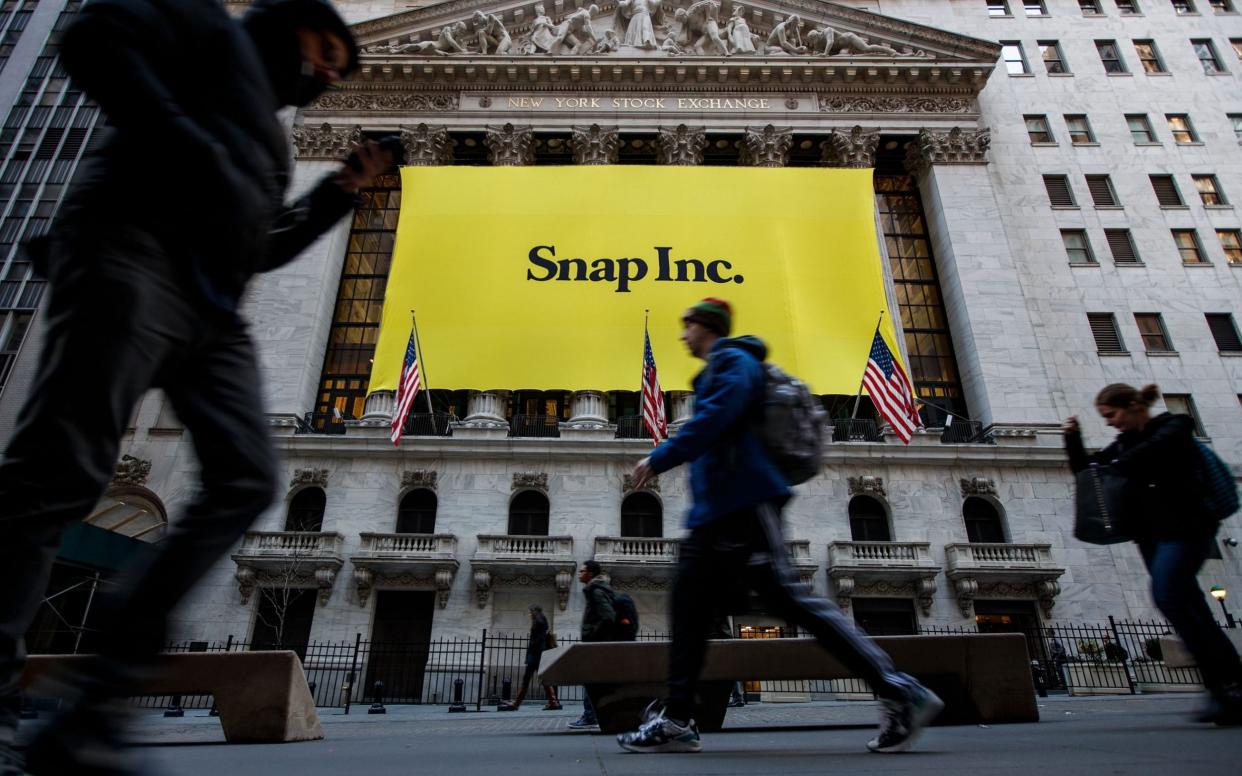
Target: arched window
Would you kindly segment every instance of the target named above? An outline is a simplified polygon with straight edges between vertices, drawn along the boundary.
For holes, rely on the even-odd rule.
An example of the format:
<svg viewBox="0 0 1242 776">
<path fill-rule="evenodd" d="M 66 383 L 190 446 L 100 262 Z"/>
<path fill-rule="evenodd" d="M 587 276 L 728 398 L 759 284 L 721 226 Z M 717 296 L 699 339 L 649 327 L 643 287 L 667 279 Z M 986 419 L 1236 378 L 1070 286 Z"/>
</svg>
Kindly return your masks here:
<svg viewBox="0 0 1242 776">
<path fill-rule="evenodd" d="M 967 497 L 963 505 L 963 515 L 967 531 L 968 541 L 972 543 L 1001 543 L 1005 542 L 1003 523 L 997 507 L 987 500 L 976 496 Z"/>
<path fill-rule="evenodd" d="M 430 534 L 435 533 L 435 522 L 438 499 L 433 491 L 421 488 L 412 490 L 403 497 L 399 506 L 397 522 L 397 533 Z"/>
<path fill-rule="evenodd" d="M 659 500 L 650 493 L 636 492 L 626 497 L 621 506 L 621 537 L 652 538 L 662 537 L 662 506 Z"/>
<path fill-rule="evenodd" d="M 549 503 L 547 497 L 540 492 L 528 490 L 518 493 L 511 502 L 509 513 L 508 535 L 516 535 L 547 536 L 549 529 Z"/>
<path fill-rule="evenodd" d="M 852 541 L 892 541 L 887 515 L 884 505 L 878 500 L 870 496 L 860 495 L 851 498 L 848 508 Z"/>
<path fill-rule="evenodd" d="M 286 531 L 318 532 L 322 530 L 326 501 L 326 496 L 323 490 L 317 487 L 309 487 L 297 492 L 290 501 L 285 528 Z"/>
</svg>

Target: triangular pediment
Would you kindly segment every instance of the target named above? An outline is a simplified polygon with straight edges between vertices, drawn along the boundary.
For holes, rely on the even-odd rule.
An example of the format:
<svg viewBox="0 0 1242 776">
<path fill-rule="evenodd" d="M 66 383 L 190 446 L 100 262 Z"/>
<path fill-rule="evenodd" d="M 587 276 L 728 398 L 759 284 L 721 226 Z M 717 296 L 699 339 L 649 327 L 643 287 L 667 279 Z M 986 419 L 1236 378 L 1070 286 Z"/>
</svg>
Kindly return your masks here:
<svg viewBox="0 0 1242 776">
<path fill-rule="evenodd" d="M 584 60 L 736 60 L 757 58 L 777 63 L 838 63 L 857 66 L 948 67 L 972 66 L 990 71 L 1001 50 L 996 43 L 820 0 L 772 0 L 740 3 L 729 0 L 606 0 L 592 4 L 587 0 L 448 0 L 356 24 L 352 28 L 364 52 L 363 65 L 409 63 L 430 59 L 519 64 L 564 60 L 568 63 Z"/>
</svg>

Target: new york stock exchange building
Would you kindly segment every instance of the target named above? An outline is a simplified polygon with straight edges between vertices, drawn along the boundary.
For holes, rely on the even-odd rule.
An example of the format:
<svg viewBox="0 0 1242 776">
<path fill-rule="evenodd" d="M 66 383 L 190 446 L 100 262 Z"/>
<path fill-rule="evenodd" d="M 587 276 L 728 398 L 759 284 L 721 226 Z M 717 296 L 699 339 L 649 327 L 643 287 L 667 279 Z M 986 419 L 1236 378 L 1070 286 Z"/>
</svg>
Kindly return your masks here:
<svg viewBox="0 0 1242 776">
<path fill-rule="evenodd" d="M 1237 472 L 1242 460 L 1242 215 L 1242 21 L 1232 0 L 864 0 L 836 3 L 813 0 L 446 0 L 413 8 L 392 2 L 338 2 L 364 51 L 358 72 L 290 119 L 296 188 L 314 183 L 364 137 L 400 136 L 408 166 L 381 177 L 359 208 L 290 265 L 255 279 L 245 304 L 265 372 L 266 410 L 286 471 L 282 497 L 179 609 L 173 637 L 204 642 L 419 644 L 527 631 L 527 606 L 539 603 L 562 638 L 575 636 L 583 606 L 576 565 L 598 559 L 614 587 L 636 599 L 644 632 L 667 633 L 678 540 L 690 498 L 686 466 L 636 490 L 628 473 L 653 444 L 638 415 L 645 307 L 672 435 L 692 414 L 687 354 L 677 340 L 680 310 L 706 295 L 734 300 L 738 334 L 788 304 L 784 297 L 745 307 L 740 275 L 783 262 L 803 301 L 786 311 L 792 323 L 829 320 L 841 296 L 818 265 L 843 260 L 831 210 L 816 222 L 795 180 L 861 178 L 871 251 L 847 260 L 874 274 L 895 353 L 911 374 L 924 426 L 904 445 L 858 390 L 878 307 L 850 325 L 863 332 L 861 351 L 833 367 L 854 377 L 823 394 L 830 425 L 823 472 L 799 487 L 784 513 L 786 541 L 803 579 L 874 633 L 1036 629 L 1060 624 L 1159 619 L 1134 545 L 1089 546 L 1072 538 L 1075 487 L 1061 447 L 1061 421 L 1078 414 L 1091 447 L 1112 437 L 1091 406 L 1097 390 L 1111 382 L 1160 385 L 1165 409 L 1192 414 L 1202 436 Z M 190 440 L 156 391 L 136 411 L 113 488 L 88 523 L 138 541 L 155 541 L 197 482 Z M 415 308 L 425 381 L 397 447 L 389 440 L 396 378 L 411 330 L 410 304 L 392 297 L 402 272 L 402 289 L 437 288 Z M 1225 520 L 1199 581 L 1242 594 L 1242 517 Z M 789 626 L 753 600 L 732 613 L 734 636 L 789 636 Z M 595 313 L 623 298 L 633 311 L 621 350 L 591 333 Z M 36 353 L 37 324 L 13 367 L 0 409 L 11 419 Z M 691 228 L 721 252 L 694 254 L 693 244 L 664 242 L 657 226 L 678 215 L 681 201 Z M 779 259 L 786 245 L 752 238 L 796 209 L 798 261 Z M 478 258 L 488 246 L 520 232 L 522 242 L 509 270 Z M 685 273 L 649 304 L 663 245 Z M 607 251 L 573 246 L 559 229 L 633 240 Z M 594 259 L 644 255 L 648 271 L 623 290 L 626 273 Z M 583 383 L 600 362 L 622 363 L 623 381 Z M 570 287 L 584 300 L 562 310 L 553 294 Z M 479 325 L 438 326 L 437 308 Z"/>
</svg>

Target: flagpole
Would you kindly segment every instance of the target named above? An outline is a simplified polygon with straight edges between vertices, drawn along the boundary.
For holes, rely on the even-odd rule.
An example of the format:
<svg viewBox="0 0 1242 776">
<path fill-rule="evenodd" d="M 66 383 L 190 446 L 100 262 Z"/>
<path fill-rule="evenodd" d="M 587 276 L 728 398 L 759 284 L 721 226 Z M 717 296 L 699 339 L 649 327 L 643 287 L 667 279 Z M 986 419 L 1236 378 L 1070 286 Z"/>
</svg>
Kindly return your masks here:
<svg viewBox="0 0 1242 776">
<path fill-rule="evenodd" d="M 866 365 L 864 368 L 864 379 L 860 379 L 860 383 L 851 415 L 851 419 L 855 419 L 857 414 L 865 381 Z M 872 339 L 869 344 L 869 349 L 874 342 L 875 337 L 879 332 L 884 312 L 885 311 L 881 310 L 873 335 Z"/>
<path fill-rule="evenodd" d="M 432 426 L 434 429 L 434 412 L 431 400 L 429 382 L 426 369 L 426 362 L 422 351 L 417 329 L 415 312 L 412 308 L 411 312 L 412 322 L 412 330 L 415 338 L 416 356 L 420 363 L 420 372 L 422 381 L 426 384 L 425 396 Z"/>
</svg>

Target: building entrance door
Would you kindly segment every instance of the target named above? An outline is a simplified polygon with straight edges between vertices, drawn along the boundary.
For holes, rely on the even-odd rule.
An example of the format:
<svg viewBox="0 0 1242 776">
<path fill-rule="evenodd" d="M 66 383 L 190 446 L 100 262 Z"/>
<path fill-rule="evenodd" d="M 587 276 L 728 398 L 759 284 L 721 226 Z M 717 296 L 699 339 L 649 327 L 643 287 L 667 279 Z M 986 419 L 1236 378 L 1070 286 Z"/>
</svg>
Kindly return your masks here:
<svg viewBox="0 0 1242 776">
<path fill-rule="evenodd" d="M 421 703 L 425 669 L 429 653 L 431 629 L 436 595 L 434 591 L 388 591 L 376 592 L 376 611 L 369 648 L 365 682 L 361 695 L 374 701 L 376 680 L 383 683 L 382 697 L 385 702 Z"/>
</svg>

